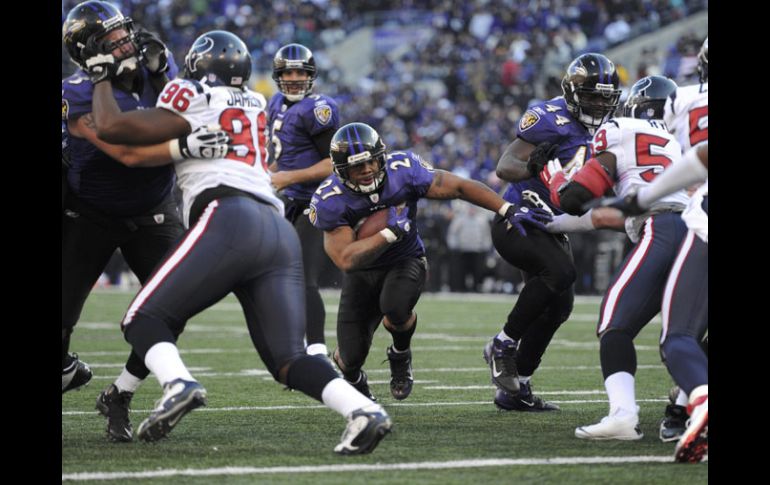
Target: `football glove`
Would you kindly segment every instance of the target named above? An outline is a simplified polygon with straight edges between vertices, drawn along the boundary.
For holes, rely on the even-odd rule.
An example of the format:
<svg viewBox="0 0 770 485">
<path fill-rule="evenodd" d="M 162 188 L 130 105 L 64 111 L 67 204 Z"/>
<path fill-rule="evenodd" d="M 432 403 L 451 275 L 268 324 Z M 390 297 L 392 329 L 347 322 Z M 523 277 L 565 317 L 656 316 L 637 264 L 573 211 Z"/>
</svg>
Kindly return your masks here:
<svg viewBox="0 0 770 485">
<path fill-rule="evenodd" d="M 388 211 L 387 227 L 380 232 L 386 239 L 390 243 L 396 242 L 400 240 L 409 233 L 412 227 L 412 222 L 408 217 L 409 208 L 405 207 L 399 212 L 398 207 L 390 207 Z"/>
<path fill-rule="evenodd" d="M 119 65 L 116 63 L 113 55 L 94 52 L 85 59 L 86 69 L 90 79 L 94 85 L 103 81 L 108 81 L 116 76 Z"/>
<path fill-rule="evenodd" d="M 211 159 L 217 159 L 225 157 L 229 149 L 230 138 L 227 132 L 222 131 L 220 125 L 215 124 L 211 125 L 205 125 L 198 128 L 190 134 L 171 141 L 170 145 L 171 155 L 174 161 L 179 161 L 192 158 Z"/>
<path fill-rule="evenodd" d="M 139 50 L 139 58 L 141 63 L 144 64 L 148 71 L 155 75 L 159 75 L 168 71 L 169 67 L 168 60 L 170 53 L 165 44 L 154 34 L 142 29 L 135 36 L 135 40 Z"/>
<path fill-rule="evenodd" d="M 507 230 L 510 231 L 513 227 L 523 236 L 527 235 L 525 224 L 542 230 L 547 232 L 546 224 L 552 222 L 552 214 L 545 210 L 540 208 L 518 207 L 512 203 L 508 208 L 505 214 L 505 218 L 507 222 Z"/>
<path fill-rule="evenodd" d="M 536 146 L 534 150 L 530 154 L 527 165 L 527 169 L 533 177 L 538 177 L 548 161 L 554 159 L 559 148 L 559 145 L 548 142 L 542 142 Z"/>
</svg>

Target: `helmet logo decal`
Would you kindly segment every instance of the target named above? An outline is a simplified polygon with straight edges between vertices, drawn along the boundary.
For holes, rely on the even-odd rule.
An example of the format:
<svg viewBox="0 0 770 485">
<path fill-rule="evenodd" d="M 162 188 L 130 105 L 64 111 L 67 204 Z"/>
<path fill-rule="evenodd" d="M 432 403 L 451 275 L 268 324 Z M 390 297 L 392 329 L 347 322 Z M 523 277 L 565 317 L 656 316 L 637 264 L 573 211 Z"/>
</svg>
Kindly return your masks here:
<svg viewBox="0 0 770 485">
<path fill-rule="evenodd" d="M 322 105 L 315 107 L 314 111 L 314 115 L 316 119 L 320 124 L 324 125 L 328 124 L 331 119 L 332 115 L 332 111 L 329 105 Z"/>
<path fill-rule="evenodd" d="M 191 49 L 195 49 L 195 51 L 191 53 L 191 58 L 187 61 L 188 65 L 188 69 L 192 72 L 195 72 L 197 69 L 197 64 L 200 59 L 202 55 L 207 53 L 213 49 L 215 44 L 214 40 L 209 37 L 204 37 L 199 40 L 203 43 L 197 43 Z"/>
</svg>

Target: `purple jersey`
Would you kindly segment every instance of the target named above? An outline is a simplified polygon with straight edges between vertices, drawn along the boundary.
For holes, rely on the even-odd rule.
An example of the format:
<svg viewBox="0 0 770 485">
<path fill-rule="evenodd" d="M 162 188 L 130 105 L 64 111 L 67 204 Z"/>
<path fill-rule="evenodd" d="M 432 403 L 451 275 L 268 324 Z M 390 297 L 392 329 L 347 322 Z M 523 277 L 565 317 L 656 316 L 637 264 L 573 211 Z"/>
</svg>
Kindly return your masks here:
<svg viewBox="0 0 770 485">
<path fill-rule="evenodd" d="M 415 153 L 398 151 L 388 154 L 386 165 L 386 176 L 382 187 L 376 194 L 366 195 L 354 192 L 346 186 L 333 174 L 321 183 L 311 199 L 309 217 L 314 226 L 327 232 L 341 226 L 349 226 L 353 229 L 361 219 L 384 208 L 406 203 L 414 229 L 399 241 L 391 244 L 389 248 L 367 267 L 367 269 L 392 265 L 406 259 L 425 256 L 425 248 L 418 234 L 416 222 L 417 201 L 428 192 L 434 177 L 434 170 Z"/>
<path fill-rule="evenodd" d="M 63 136 L 62 145 L 66 143 L 70 164 L 67 176 L 71 191 L 84 201 L 89 203 L 106 214 L 120 216 L 138 215 L 151 209 L 163 201 L 171 191 L 174 183 L 174 170 L 172 165 L 150 168 L 131 168 L 110 157 L 84 138 L 75 137 L 66 132 Z M 76 121 L 79 117 L 92 111 L 93 85 L 85 72 L 77 70 L 74 74 L 62 81 L 62 121 Z M 114 96 L 122 112 L 154 107 L 158 94 L 152 87 L 145 68 L 141 66 L 142 92 L 135 94 L 124 91 L 113 85 Z M 168 78 L 176 76 L 178 68 L 170 56 Z"/>
<path fill-rule="evenodd" d="M 339 126 L 339 110 L 336 102 L 328 96 L 317 94 L 310 95 L 298 102 L 289 104 L 282 93 L 277 93 L 269 101 L 268 112 L 273 157 L 280 171 L 303 169 L 314 165 L 323 159 L 329 157 L 328 149 L 325 153 L 319 152 L 312 140 L 313 137 L 327 130 L 337 130 Z M 307 182 L 287 186 L 284 191 L 285 195 L 294 199 L 309 200 L 318 186 L 318 182 Z"/>
<path fill-rule="evenodd" d="M 576 165 L 580 168 L 591 156 L 591 144 L 592 136 L 584 126 L 570 115 L 567 109 L 566 103 L 563 97 L 557 97 L 548 101 L 536 104 L 529 108 L 520 119 L 516 132 L 517 137 L 536 146 L 545 141 L 559 145 L 557 156 L 565 169 Z M 539 178 L 534 177 L 518 182 L 514 182 L 510 184 L 503 197 L 506 201 L 516 204 L 521 204 L 521 193 L 525 190 L 535 191 L 540 197 L 545 202 L 558 214 L 563 213 L 559 208 L 554 207 L 550 200 L 549 190 Z"/>
</svg>

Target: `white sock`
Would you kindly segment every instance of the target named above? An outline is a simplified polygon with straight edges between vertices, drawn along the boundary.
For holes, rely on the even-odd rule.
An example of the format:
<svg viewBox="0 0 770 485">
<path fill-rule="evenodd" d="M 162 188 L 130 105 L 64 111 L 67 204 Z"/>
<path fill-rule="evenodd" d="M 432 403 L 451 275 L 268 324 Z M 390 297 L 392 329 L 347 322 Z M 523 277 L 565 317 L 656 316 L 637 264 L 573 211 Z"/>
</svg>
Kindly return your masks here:
<svg viewBox="0 0 770 485">
<path fill-rule="evenodd" d="M 143 381 L 129 372 L 124 365 L 122 372 L 114 382 L 114 384 L 117 388 L 119 392 L 129 391 L 130 392 L 135 392 Z"/>
<path fill-rule="evenodd" d="M 502 330 L 497 334 L 496 338 L 501 341 L 507 341 L 505 340 L 516 342 L 513 338 L 506 334 L 504 330 Z"/>
<path fill-rule="evenodd" d="M 310 344 L 312 345 L 307 346 L 306 353 L 309 355 L 328 355 L 328 349 L 326 345 L 322 343 Z"/>
<path fill-rule="evenodd" d="M 391 345 L 392 352 L 399 354 L 402 353 L 405 353 L 409 351 L 409 348 L 408 348 L 404 350 L 398 350 L 395 346 L 395 344 Z"/>
<path fill-rule="evenodd" d="M 623 416 L 634 415 L 638 414 L 635 398 L 635 380 L 634 376 L 627 372 L 618 372 L 609 376 L 605 381 L 605 387 L 608 395 L 610 406 L 610 415 Z"/>
<path fill-rule="evenodd" d="M 675 404 L 681 406 L 686 407 L 688 403 L 688 397 L 686 393 L 682 390 L 680 389 L 676 399 Z"/>
<path fill-rule="evenodd" d="M 373 410 L 381 410 L 381 407 L 363 395 L 350 385 L 348 382 L 341 378 L 336 378 L 329 382 L 324 388 L 322 392 L 322 400 L 325 405 L 342 415 L 342 416 L 347 417 L 354 411 L 361 408 L 369 406 L 376 406 L 371 408 Z"/>
<path fill-rule="evenodd" d="M 181 359 L 177 348 L 174 344 L 167 342 L 161 342 L 152 346 L 147 352 L 145 356 L 145 365 L 154 373 L 160 384 L 162 386 L 166 383 L 179 378 L 189 381 L 196 381 L 188 371 Z"/>
<path fill-rule="evenodd" d="M 527 384 L 530 380 L 532 376 L 521 376 L 520 374 L 519 378 L 519 382 L 522 384 Z"/>
</svg>

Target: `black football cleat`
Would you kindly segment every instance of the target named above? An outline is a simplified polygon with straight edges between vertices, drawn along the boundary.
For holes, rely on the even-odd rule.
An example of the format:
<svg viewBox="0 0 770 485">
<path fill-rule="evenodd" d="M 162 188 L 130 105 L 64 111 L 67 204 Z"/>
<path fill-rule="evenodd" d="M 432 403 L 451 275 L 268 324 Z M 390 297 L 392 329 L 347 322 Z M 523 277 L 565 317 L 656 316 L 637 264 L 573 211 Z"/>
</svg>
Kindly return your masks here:
<svg viewBox="0 0 770 485">
<path fill-rule="evenodd" d="M 109 440 L 116 442 L 131 442 L 133 438 L 133 432 L 129 417 L 130 403 L 134 393 L 127 391 L 119 392 L 117 387 L 111 383 L 106 389 L 99 394 L 96 401 L 96 408 L 107 420 L 106 432 Z"/>
<path fill-rule="evenodd" d="M 88 384 L 92 378 L 93 374 L 89 366 L 84 362 L 80 361 L 76 353 L 70 353 L 68 356 L 68 362 L 62 370 L 62 394 L 71 390 L 77 390 Z"/>
<path fill-rule="evenodd" d="M 389 346 L 386 351 L 387 359 L 389 361 L 391 372 L 391 379 L 390 383 L 391 393 L 396 400 L 405 400 L 411 393 L 414 382 L 411 363 L 411 349 L 404 352 L 395 352 L 392 346 Z"/>
<path fill-rule="evenodd" d="M 531 384 L 527 383 L 520 383 L 520 388 L 519 392 L 515 394 L 508 393 L 498 388 L 495 393 L 494 404 L 501 410 L 507 411 L 536 412 L 557 411 L 561 408 L 557 405 L 546 401 L 532 393 Z"/>
</svg>

